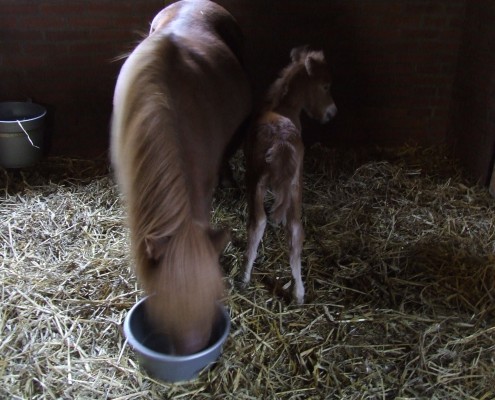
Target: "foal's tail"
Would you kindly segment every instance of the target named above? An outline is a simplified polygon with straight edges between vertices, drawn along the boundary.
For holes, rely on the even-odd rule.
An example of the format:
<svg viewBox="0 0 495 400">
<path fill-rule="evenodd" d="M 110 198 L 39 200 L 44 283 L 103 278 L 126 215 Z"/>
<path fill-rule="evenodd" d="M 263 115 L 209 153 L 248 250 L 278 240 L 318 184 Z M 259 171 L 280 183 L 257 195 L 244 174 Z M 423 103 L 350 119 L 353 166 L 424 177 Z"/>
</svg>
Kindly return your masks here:
<svg viewBox="0 0 495 400">
<path fill-rule="evenodd" d="M 301 139 L 297 131 L 288 133 L 286 131 L 283 138 L 278 138 L 268 150 L 265 156 L 265 160 L 269 166 L 270 174 L 270 185 L 274 195 L 274 202 L 271 209 L 271 216 L 275 223 L 279 223 L 286 224 L 288 211 L 292 203 L 292 199 L 294 195 L 294 191 L 300 184 L 300 173 L 304 149 Z"/>
</svg>

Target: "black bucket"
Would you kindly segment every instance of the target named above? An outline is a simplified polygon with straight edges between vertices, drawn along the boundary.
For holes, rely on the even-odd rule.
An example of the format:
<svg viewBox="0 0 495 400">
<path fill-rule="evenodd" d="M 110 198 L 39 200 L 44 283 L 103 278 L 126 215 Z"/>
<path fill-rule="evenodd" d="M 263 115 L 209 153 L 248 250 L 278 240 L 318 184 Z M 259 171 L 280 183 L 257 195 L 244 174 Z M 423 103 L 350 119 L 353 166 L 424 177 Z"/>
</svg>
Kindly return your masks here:
<svg viewBox="0 0 495 400">
<path fill-rule="evenodd" d="M 44 139 L 44 130 L 46 113 L 46 109 L 41 105 L 29 102 L 0 102 L 0 166 L 7 168 L 19 168 L 31 166 L 38 162 L 42 155 L 42 150 Z"/>
</svg>

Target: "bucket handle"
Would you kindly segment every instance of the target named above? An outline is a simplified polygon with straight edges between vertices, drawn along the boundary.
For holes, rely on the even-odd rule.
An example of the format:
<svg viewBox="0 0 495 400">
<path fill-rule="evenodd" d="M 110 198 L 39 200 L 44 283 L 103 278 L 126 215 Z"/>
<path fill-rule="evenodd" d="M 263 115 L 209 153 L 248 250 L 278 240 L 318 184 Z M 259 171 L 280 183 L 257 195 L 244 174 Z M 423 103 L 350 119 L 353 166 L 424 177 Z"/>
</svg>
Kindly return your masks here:
<svg viewBox="0 0 495 400">
<path fill-rule="evenodd" d="M 31 145 L 36 148 L 40 149 L 40 147 L 34 144 L 30 137 L 28 133 L 24 128 L 19 120 L 16 120 L 18 124 L 22 130 L 25 134 Z"/>
</svg>

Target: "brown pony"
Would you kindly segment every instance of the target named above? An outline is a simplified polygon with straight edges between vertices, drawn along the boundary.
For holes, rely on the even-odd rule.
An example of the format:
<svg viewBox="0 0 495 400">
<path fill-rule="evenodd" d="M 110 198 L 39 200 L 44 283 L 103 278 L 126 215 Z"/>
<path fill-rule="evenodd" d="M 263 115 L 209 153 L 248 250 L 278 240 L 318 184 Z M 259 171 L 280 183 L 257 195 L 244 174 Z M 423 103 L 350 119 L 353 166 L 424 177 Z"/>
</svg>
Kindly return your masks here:
<svg viewBox="0 0 495 400">
<path fill-rule="evenodd" d="M 301 277 L 301 254 L 304 235 L 301 219 L 302 195 L 302 172 L 304 149 L 301 133 L 300 114 L 303 109 L 311 117 L 325 123 L 336 115 L 337 109 L 330 93 L 331 77 L 323 53 L 319 51 L 309 51 L 306 46 L 291 50 L 292 62 L 282 71 L 280 76 L 269 89 L 264 106 L 249 131 L 245 146 L 246 168 L 246 179 L 249 217 L 248 222 L 248 241 L 243 285 L 247 286 L 250 281 L 251 273 L 257 250 L 265 229 L 267 220 L 264 208 L 264 198 L 268 188 L 272 189 L 274 201 L 271 211 L 271 216 L 275 223 L 282 223 L 288 230 L 290 249 L 290 264 L 294 281 L 293 296 L 298 304 L 304 303 L 304 288 Z"/>
<path fill-rule="evenodd" d="M 236 130 L 250 112 L 251 102 L 250 86 L 239 60 L 242 41 L 242 35 L 234 19 L 225 9 L 208 0 L 185 0 L 173 4 L 161 11 L 153 21 L 150 34 L 133 51 L 122 66 L 115 89 L 111 134 L 111 151 L 112 163 L 127 206 L 132 252 L 135 259 L 137 276 L 146 292 L 152 295 L 147 304 L 148 315 L 153 325 L 168 335 L 176 354 L 195 353 L 207 344 L 218 309 L 217 303 L 223 295 L 223 284 L 218 257 L 229 238 L 228 232 L 210 228 L 210 214 L 213 194 L 225 149 Z"/>
</svg>

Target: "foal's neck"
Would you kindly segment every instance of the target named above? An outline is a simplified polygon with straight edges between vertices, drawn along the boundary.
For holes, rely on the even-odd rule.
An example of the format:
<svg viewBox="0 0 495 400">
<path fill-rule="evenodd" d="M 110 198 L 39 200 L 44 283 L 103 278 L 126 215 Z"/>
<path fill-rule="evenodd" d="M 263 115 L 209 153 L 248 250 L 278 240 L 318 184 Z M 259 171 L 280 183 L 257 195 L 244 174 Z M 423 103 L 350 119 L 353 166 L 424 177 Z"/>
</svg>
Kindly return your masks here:
<svg viewBox="0 0 495 400">
<path fill-rule="evenodd" d="M 290 89 L 284 97 L 278 104 L 273 107 L 273 111 L 277 113 L 290 119 L 300 132 L 301 130 L 300 115 L 303 109 L 303 102 L 301 98 L 293 93 L 293 89 Z"/>
<path fill-rule="evenodd" d="M 301 128 L 300 115 L 304 107 L 305 98 L 304 91 L 304 86 L 302 73 L 298 71 L 295 74 L 285 77 L 289 79 L 277 88 L 285 91 L 282 96 L 281 94 L 272 105 L 271 110 L 290 119 L 300 132 Z"/>
</svg>

